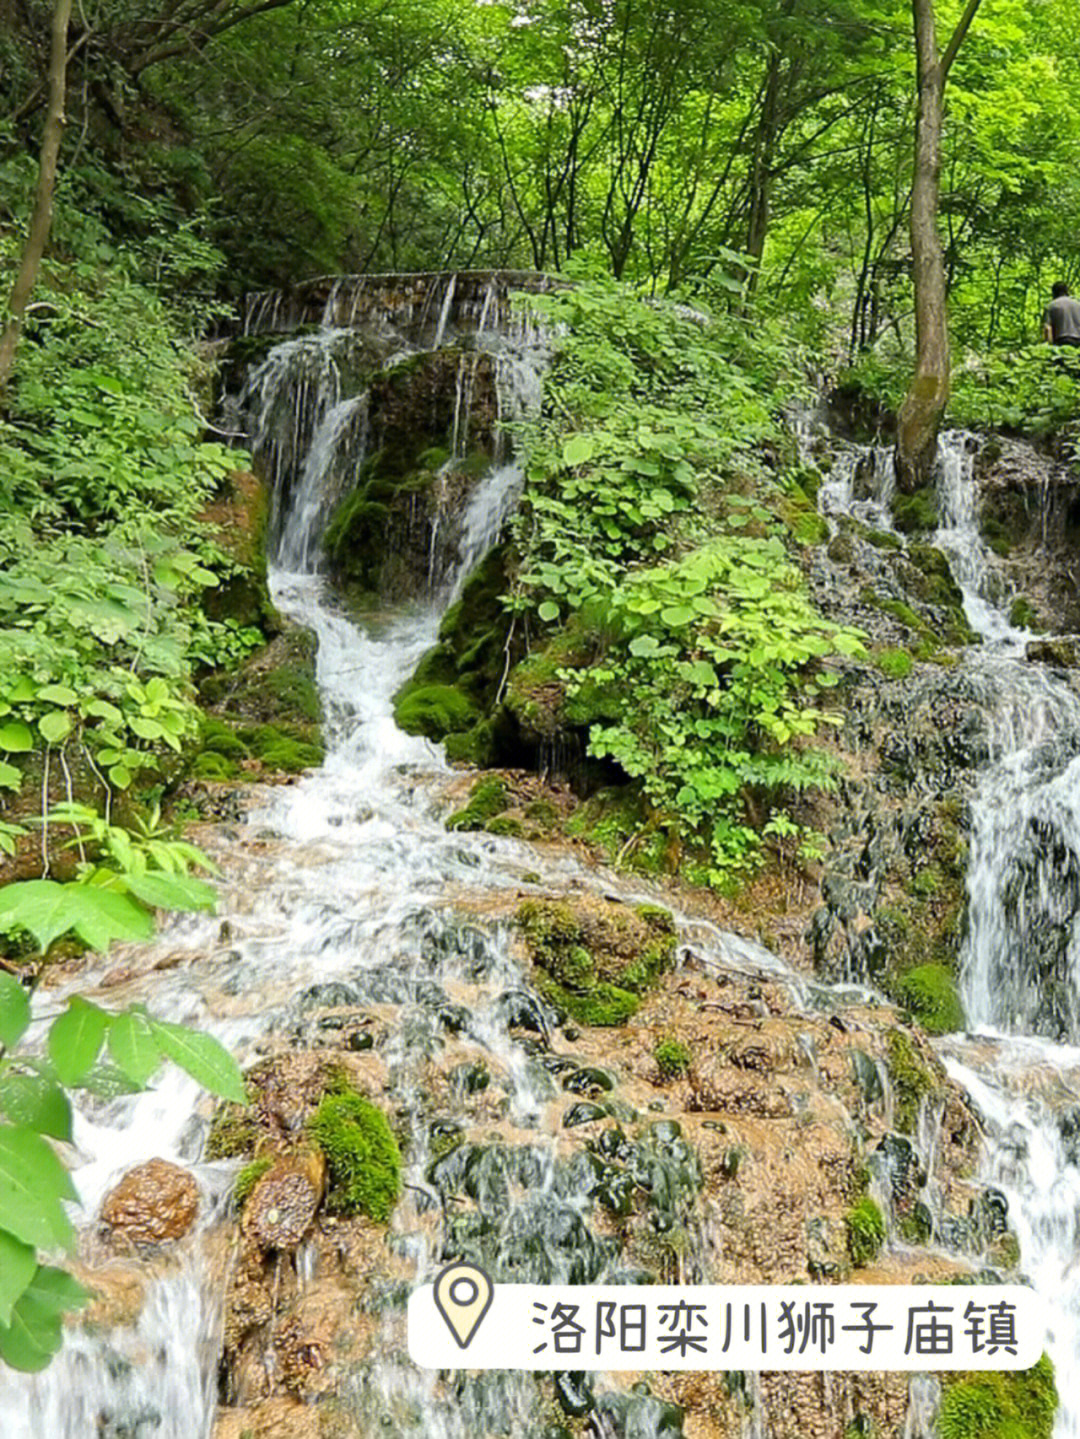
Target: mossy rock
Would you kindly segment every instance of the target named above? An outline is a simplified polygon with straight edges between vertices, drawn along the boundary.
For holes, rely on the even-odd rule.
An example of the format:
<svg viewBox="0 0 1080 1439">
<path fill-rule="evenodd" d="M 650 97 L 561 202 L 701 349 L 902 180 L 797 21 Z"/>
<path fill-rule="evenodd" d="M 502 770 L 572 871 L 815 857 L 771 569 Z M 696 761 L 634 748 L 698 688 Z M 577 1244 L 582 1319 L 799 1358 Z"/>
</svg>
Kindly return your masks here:
<svg viewBox="0 0 1080 1439">
<path fill-rule="evenodd" d="M 578 1022 L 593 1025 L 618 1025 L 636 1011 L 644 994 L 675 961 L 676 938 L 674 922 L 669 912 L 654 906 L 629 907 L 609 902 L 527 901 L 517 908 L 516 921 L 525 938 L 534 964 L 544 973 L 541 988 L 550 1001 L 567 1010 Z"/>
<path fill-rule="evenodd" d="M 446 829 L 459 831 L 482 830 L 508 807 L 508 795 L 504 782 L 496 776 L 484 776 L 474 784 L 467 805 L 450 815 L 446 822 Z"/>
<path fill-rule="evenodd" d="M 252 1154 L 262 1134 L 257 1122 L 249 1110 L 232 1102 L 220 1102 L 215 1110 L 206 1143 L 204 1157 L 207 1161 L 243 1157 Z"/>
<path fill-rule="evenodd" d="M 1008 558 L 1013 548 L 1014 539 L 1006 525 L 999 519 L 991 515 L 984 515 L 980 519 L 980 533 L 983 540 L 990 549 L 1001 558 Z"/>
<path fill-rule="evenodd" d="M 234 1182 L 233 1191 L 233 1201 L 237 1211 L 241 1210 L 260 1179 L 273 1167 L 275 1160 L 271 1155 L 265 1155 L 254 1160 L 241 1169 Z"/>
<path fill-rule="evenodd" d="M 252 756 L 267 768 L 287 773 L 298 773 L 319 765 L 325 756 L 322 746 L 314 741 L 309 729 L 294 725 L 266 725 L 246 727 L 239 731 L 240 737 L 247 745 Z"/>
<path fill-rule="evenodd" d="M 886 1236 L 885 1220 L 877 1203 L 870 1196 L 865 1196 L 845 1214 L 848 1250 L 853 1264 L 857 1267 L 865 1266 L 875 1259 L 883 1246 Z"/>
<path fill-rule="evenodd" d="M 887 678 L 895 680 L 906 679 L 912 670 L 914 663 L 910 654 L 904 649 L 888 647 L 879 650 L 874 654 L 873 659 L 876 666 Z"/>
<path fill-rule="evenodd" d="M 1040 633 L 1045 629 L 1038 611 L 1031 601 L 1023 596 L 1017 596 L 1012 602 L 1009 612 L 1009 624 L 1015 628 L 1028 630 L 1033 633 Z"/>
<path fill-rule="evenodd" d="M 662 1038 L 654 1047 L 653 1056 L 660 1074 L 666 1079 L 673 1079 L 681 1077 L 687 1073 L 692 1061 L 692 1055 L 688 1047 L 680 1041 L 670 1038 Z"/>
<path fill-rule="evenodd" d="M 896 1127 L 901 1134 L 914 1134 L 923 1099 L 937 1089 L 940 1083 L 909 1034 L 897 1027 L 889 1031 L 887 1039 L 887 1066 L 893 1088 Z"/>
<path fill-rule="evenodd" d="M 893 498 L 892 511 L 895 528 L 903 534 L 910 534 L 931 531 L 937 528 L 938 514 L 936 497 L 932 488 L 924 487 L 911 493 L 897 492 Z"/>
<path fill-rule="evenodd" d="M 326 1094 L 308 1124 L 309 1131 L 326 1158 L 329 1172 L 329 1184 L 325 1204 L 329 1212 L 349 1216 L 363 1214 L 379 1222 L 386 1222 L 400 1194 L 402 1162 L 398 1143 L 383 1112 L 354 1091 L 344 1088 L 339 1092 Z"/>
<path fill-rule="evenodd" d="M 1052 1363 L 1045 1353 L 1035 1366 L 1025 1371 L 991 1371 L 942 1375 L 944 1390 L 938 1420 L 939 1439 L 1052 1439 L 1055 1417 L 1059 1402 Z"/>
<path fill-rule="evenodd" d="M 470 730 L 483 718 L 475 702 L 461 689 L 451 684 L 426 684 L 412 681 L 399 691 L 394 700 L 395 721 L 405 733 L 423 735 L 434 740 L 440 740 L 450 734 Z"/>
<path fill-rule="evenodd" d="M 891 996 L 909 1012 L 914 1020 L 927 1032 L 933 1034 L 954 1033 L 964 1028 L 964 1015 L 954 976 L 944 965 L 930 963 L 918 966 L 899 976 L 891 986 Z"/>
<path fill-rule="evenodd" d="M 903 541 L 898 535 L 892 532 L 871 529 L 867 531 L 865 538 L 868 543 L 879 550 L 899 551 L 903 549 Z"/>
</svg>

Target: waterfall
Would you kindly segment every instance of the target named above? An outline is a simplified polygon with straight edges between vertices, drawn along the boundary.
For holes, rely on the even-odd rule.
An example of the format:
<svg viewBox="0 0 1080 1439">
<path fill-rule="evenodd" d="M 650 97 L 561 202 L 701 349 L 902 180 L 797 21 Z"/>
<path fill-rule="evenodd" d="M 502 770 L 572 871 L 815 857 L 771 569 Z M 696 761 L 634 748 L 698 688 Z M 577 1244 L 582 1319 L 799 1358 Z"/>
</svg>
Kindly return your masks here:
<svg viewBox="0 0 1080 1439">
<path fill-rule="evenodd" d="M 947 1071 L 972 1097 L 987 1129 L 985 1181 L 1004 1192 L 1020 1242 L 1022 1270 L 1043 1297 L 1051 1317 L 1049 1342 L 1061 1399 L 1054 1439 L 1078 1439 L 1080 1424 L 1080 1153 L 1072 1140 L 1077 1110 L 1080 1027 L 1080 694 L 1067 677 L 1022 658 L 1029 634 L 1006 617 L 1011 595 L 980 533 L 975 465 L 979 439 L 957 430 L 940 438 L 936 480 L 939 526 L 932 543 L 946 555 L 971 626 L 982 642 L 962 653 L 966 680 L 986 716 L 991 755 L 972 802 L 967 883 L 967 930 L 961 957 L 960 991 L 968 1023 L 992 1042 L 951 1037 L 941 1045 Z M 877 477 L 886 472 L 879 449 L 843 450 L 820 492 L 821 512 L 880 523 L 885 505 Z M 905 1438 L 933 1434 L 937 1384 L 917 1388 L 913 1380 Z M 857 495 L 859 471 L 876 477 L 867 497 Z"/>
<path fill-rule="evenodd" d="M 273 601 L 284 614 L 315 633 L 327 759 L 294 784 L 262 789 L 245 823 L 217 828 L 206 842 L 222 871 L 221 914 L 170 917 L 157 941 L 127 954 L 119 980 L 114 958 L 80 972 L 78 990 L 109 1008 L 143 1001 L 157 1014 L 213 1032 L 245 1062 L 326 1039 L 309 1027 L 312 996 L 343 996 L 377 1017 L 386 1087 L 379 1100 L 408 1134 L 406 1188 L 384 1241 L 388 1272 L 370 1353 L 334 1395 L 335 1405 L 363 1439 L 474 1439 L 484 1433 L 531 1439 L 550 1417 L 550 1402 L 528 1374 L 465 1375 L 449 1386 L 404 1359 L 402 1311 L 391 1290 L 427 1278 L 452 1254 L 483 1261 L 505 1279 L 635 1282 L 604 1224 L 591 1218 L 596 1173 L 566 1146 L 564 1068 L 582 1060 L 526 1040 L 510 1019 L 526 1008 L 538 1031 L 558 1032 L 497 911 L 521 895 L 646 897 L 611 875 L 503 836 L 449 832 L 441 820 L 448 772 L 441 748 L 397 729 L 392 697 L 436 638 L 441 616 L 510 519 L 522 491 L 521 469 L 499 455 L 455 502 L 449 562 L 423 600 L 356 624 L 342 612 L 320 568 L 320 545 L 329 511 L 350 485 L 370 446 L 370 394 L 347 321 L 351 307 L 380 305 L 387 291 L 350 282 L 312 289 L 325 328 L 281 343 L 253 375 L 248 391 L 256 451 L 274 491 Z M 1080 1437 L 1080 1266 L 1075 1266 L 1080 1185 L 1071 1103 L 1080 1111 L 1080 1056 L 1056 1043 L 1000 1039 L 1000 1030 L 1076 1036 L 1072 879 L 1080 838 L 1072 792 L 1080 789 L 1080 703 L 1065 680 L 1018 661 L 1018 634 L 1000 617 L 969 498 L 971 441 L 944 437 L 940 485 L 941 534 L 984 642 L 962 660 L 991 720 L 993 759 L 973 808 L 964 994 L 971 1020 L 991 1032 L 977 1043 L 954 1036 L 941 1044 L 948 1067 L 977 1103 L 991 1139 L 986 1178 L 1006 1193 L 1022 1245 L 1022 1265 L 1053 1311 L 1052 1350 L 1063 1400 L 1056 1439 Z M 199 1232 L 141 1272 L 147 1293 L 135 1321 L 75 1331 L 62 1358 L 36 1378 L 0 1375 L 4 1439 L 209 1439 L 218 1403 L 222 1212 L 238 1164 L 204 1159 L 209 1107 L 186 1077 L 169 1072 L 145 1095 L 82 1103 L 75 1117 L 75 1174 L 88 1253 L 101 1197 L 127 1168 L 160 1154 L 185 1165 L 204 1196 Z M 444 341 L 466 321 L 495 367 L 500 417 L 524 414 L 540 395 L 539 338 L 523 323 L 504 327 L 487 282 L 413 293 L 412 322 Z M 791 974 L 772 953 L 703 921 L 676 916 L 692 971 L 751 974 L 811 1010 L 844 994 Z M 894 473 L 887 450 L 846 450 L 820 491 L 822 512 L 887 528 Z M 482 1062 L 490 1077 L 491 1115 L 479 1131 L 449 1087 L 438 1123 L 462 1128 L 461 1143 L 443 1151 L 432 1128 L 427 1060 L 437 1054 L 443 1069 Z M 1039 1014 L 1043 981 L 1017 974 L 1035 931 L 1045 933 L 1058 996 L 1052 1017 Z M 933 1432 L 937 1381 L 913 1380 L 905 1435 L 925 1439 Z M 394 329 L 397 304 L 383 313 L 379 361 L 423 352 L 423 342 Z M 328 1280 L 310 1243 L 281 1278 L 304 1294 Z M 760 1378 L 747 1376 L 744 1434 L 771 1432 Z M 263 296 L 248 314 L 253 333 L 282 321 L 288 297 Z M 438 1182 L 455 1164 L 468 1168 L 469 1206 L 447 1203 Z M 626 1432 L 652 1436 L 647 1417 Z M 1038 1079 L 1054 1069 L 1060 1093 Z"/>
</svg>

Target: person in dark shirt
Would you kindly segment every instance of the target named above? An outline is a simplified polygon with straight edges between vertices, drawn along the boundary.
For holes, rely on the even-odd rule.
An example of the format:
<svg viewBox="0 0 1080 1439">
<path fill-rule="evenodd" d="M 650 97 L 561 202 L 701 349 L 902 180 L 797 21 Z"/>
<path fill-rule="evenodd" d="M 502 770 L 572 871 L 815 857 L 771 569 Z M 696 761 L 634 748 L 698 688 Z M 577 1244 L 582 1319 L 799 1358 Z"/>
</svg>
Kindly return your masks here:
<svg viewBox="0 0 1080 1439">
<path fill-rule="evenodd" d="M 1053 345 L 1075 348 L 1080 347 L 1080 302 L 1071 296 L 1068 285 L 1063 282 L 1058 282 L 1053 285 L 1051 302 L 1043 314 L 1043 330 L 1045 339 Z"/>
</svg>

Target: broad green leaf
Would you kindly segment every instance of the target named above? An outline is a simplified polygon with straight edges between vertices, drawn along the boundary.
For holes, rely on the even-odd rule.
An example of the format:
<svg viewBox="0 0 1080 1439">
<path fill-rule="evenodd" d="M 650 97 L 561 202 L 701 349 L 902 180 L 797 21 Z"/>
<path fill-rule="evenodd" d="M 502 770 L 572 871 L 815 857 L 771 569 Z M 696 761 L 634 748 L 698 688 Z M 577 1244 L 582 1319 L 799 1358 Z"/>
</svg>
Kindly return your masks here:
<svg viewBox="0 0 1080 1439">
<path fill-rule="evenodd" d="M 14 1047 L 30 1023 L 30 1008 L 29 997 L 23 987 L 12 975 L 0 970 L 0 1043 L 9 1049 Z"/>
<path fill-rule="evenodd" d="M 67 1087 L 77 1084 L 92 1067 L 100 1051 L 110 1019 L 101 1009 L 76 995 L 69 1002 L 69 1009 L 52 1023 L 48 1037 L 48 1051 L 59 1078 Z"/>
<path fill-rule="evenodd" d="M 647 658 L 656 654 L 660 647 L 659 643 L 653 635 L 643 634 L 635 637 L 629 644 L 630 653 L 639 658 Z"/>
<path fill-rule="evenodd" d="M 214 887 L 204 881 L 188 876 L 147 873 L 142 875 L 130 874 L 125 877 L 127 888 L 145 904 L 154 908 L 182 911 L 215 911 L 217 903 L 217 892 Z"/>
<path fill-rule="evenodd" d="M 27 1127 L 0 1124 L 0 1214 L 4 1228 L 23 1242 L 47 1249 L 60 1245 L 67 1246 L 73 1240 L 73 1229 L 60 1201 L 77 1199 L 70 1177 L 52 1149 L 37 1133 Z"/>
<path fill-rule="evenodd" d="M 24 753 L 33 750 L 33 734 L 27 725 L 20 723 L 8 723 L 0 727 L 0 750 L 9 753 Z"/>
<path fill-rule="evenodd" d="M 593 456 L 595 449 L 593 438 L 587 434 L 577 434 L 570 436 L 562 445 L 562 459 L 567 466 L 576 467 L 588 462 Z"/>
<path fill-rule="evenodd" d="M 232 1057 L 213 1036 L 194 1032 L 180 1025 L 151 1019 L 151 1031 L 162 1053 L 175 1062 L 210 1092 L 240 1104 L 248 1102 L 241 1071 Z"/>
<path fill-rule="evenodd" d="M 0 1229 L 0 1327 L 10 1325 L 14 1304 L 24 1292 L 36 1273 L 38 1266 L 35 1249 Z"/>
<path fill-rule="evenodd" d="M 9 1072 L 0 1077 L 0 1112 L 13 1124 L 27 1127 L 56 1139 L 70 1141 L 72 1136 L 72 1116 L 70 1103 L 63 1089 L 53 1080 L 42 1074 L 25 1074 Z"/>
<path fill-rule="evenodd" d="M 37 691 L 37 698 L 47 703 L 63 706 L 74 705 L 78 700 L 78 694 L 69 687 L 57 684 L 48 684 Z"/>
<path fill-rule="evenodd" d="M 0 915 L 19 924 L 33 936 L 43 951 L 58 937 L 72 930 L 92 948 L 105 950 L 112 940 L 147 939 L 154 933 L 153 919 L 146 910 L 125 895 L 76 884 L 63 884 L 47 880 L 34 880 L 12 884 L 0 889 Z"/>
<path fill-rule="evenodd" d="M 558 619 L 560 612 L 559 606 L 554 602 L 549 600 L 544 602 L 539 606 L 538 611 L 539 618 L 544 622 L 549 623 Z"/>
<path fill-rule="evenodd" d="M 38 730 L 49 744 L 58 744 L 71 732 L 71 717 L 65 710 L 53 710 L 41 717 L 38 723 Z"/>
<path fill-rule="evenodd" d="M 42 1266 L 15 1304 L 9 1325 L 0 1326 L 0 1357 L 12 1368 L 25 1372 L 36 1372 L 46 1367 L 61 1346 L 64 1314 L 85 1305 L 91 1296 L 64 1270 Z"/>
<path fill-rule="evenodd" d="M 138 1011 L 129 1011 L 114 1018 L 108 1032 L 108 1050 L 123 1073 L 134 1083 L 143 1087 L 157 1071 L 162 1063 L 162 1056 L 152 1032 L 148 1016 Z"/>
<path fill-rule="evenodd" d="M 22 772 L 16 767 L 0 760 L 0 787 L 17 791 L 21 788 L 22 778 Z"/>
<path fill-rule="evenodd" d="M 109 779 L 118 789 L 126 789 L 131 785 L 132 776 L 130 771 L 126 766 L 119 764 L 115 764 L 109 770 Z"/>
</svg>

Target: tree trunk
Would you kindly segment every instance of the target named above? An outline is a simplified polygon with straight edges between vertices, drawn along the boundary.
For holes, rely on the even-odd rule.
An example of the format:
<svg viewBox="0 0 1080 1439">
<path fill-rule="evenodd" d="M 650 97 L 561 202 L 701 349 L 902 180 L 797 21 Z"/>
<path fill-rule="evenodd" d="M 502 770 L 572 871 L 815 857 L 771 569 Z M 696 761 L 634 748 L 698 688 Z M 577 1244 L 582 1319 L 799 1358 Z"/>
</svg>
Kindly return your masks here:
<svg viewBox="0 0 1080 1439">
<path fill-rule="evenodd" d="M 942 132 L 945 76 L 938 56 L 933 0 L 913 0 L 917 64 L 918 105 L 911 220 L 916 336 L 916 369 L 899 417 L 897 453 L 898 479 L 902 489 L 911 491 L 931 482 L 936 455 L 938 430 L 949 398 L 950 360 L 944 262 L 938 227 Z"/>
<path fill-rule="evenodd" d="M 72 0 L 56 0 L 52 23 L 48 110 L 43 130 L 38 177 L 33 210 L 20 264 L 8 303 L 6 323 L 0 342 L 0 404 L 9 379 L 28 303 L 37 279 L 40 264 L 51 228 L 53 200 L 60 146 L 65 125 L 65 105 L 67 62 L 67 42 Z"/>
<path fill-rule="evenodd" d="M 933 0 L 912 0 L 917 64 L 917 122 L 911 214 L 911 231 L 916 330 L 916 361 L 913 379 L 899 416 L 896 458 L 899 487 L 910 492 L 931 482 L 936 458 L 938 431 L 949 399 L 950 363 L 945 266 L 938 225 L 944 97 L 949 72 L 982 0 L 969 0 L 943 55 L 938 52 Z"/>
</svg>

